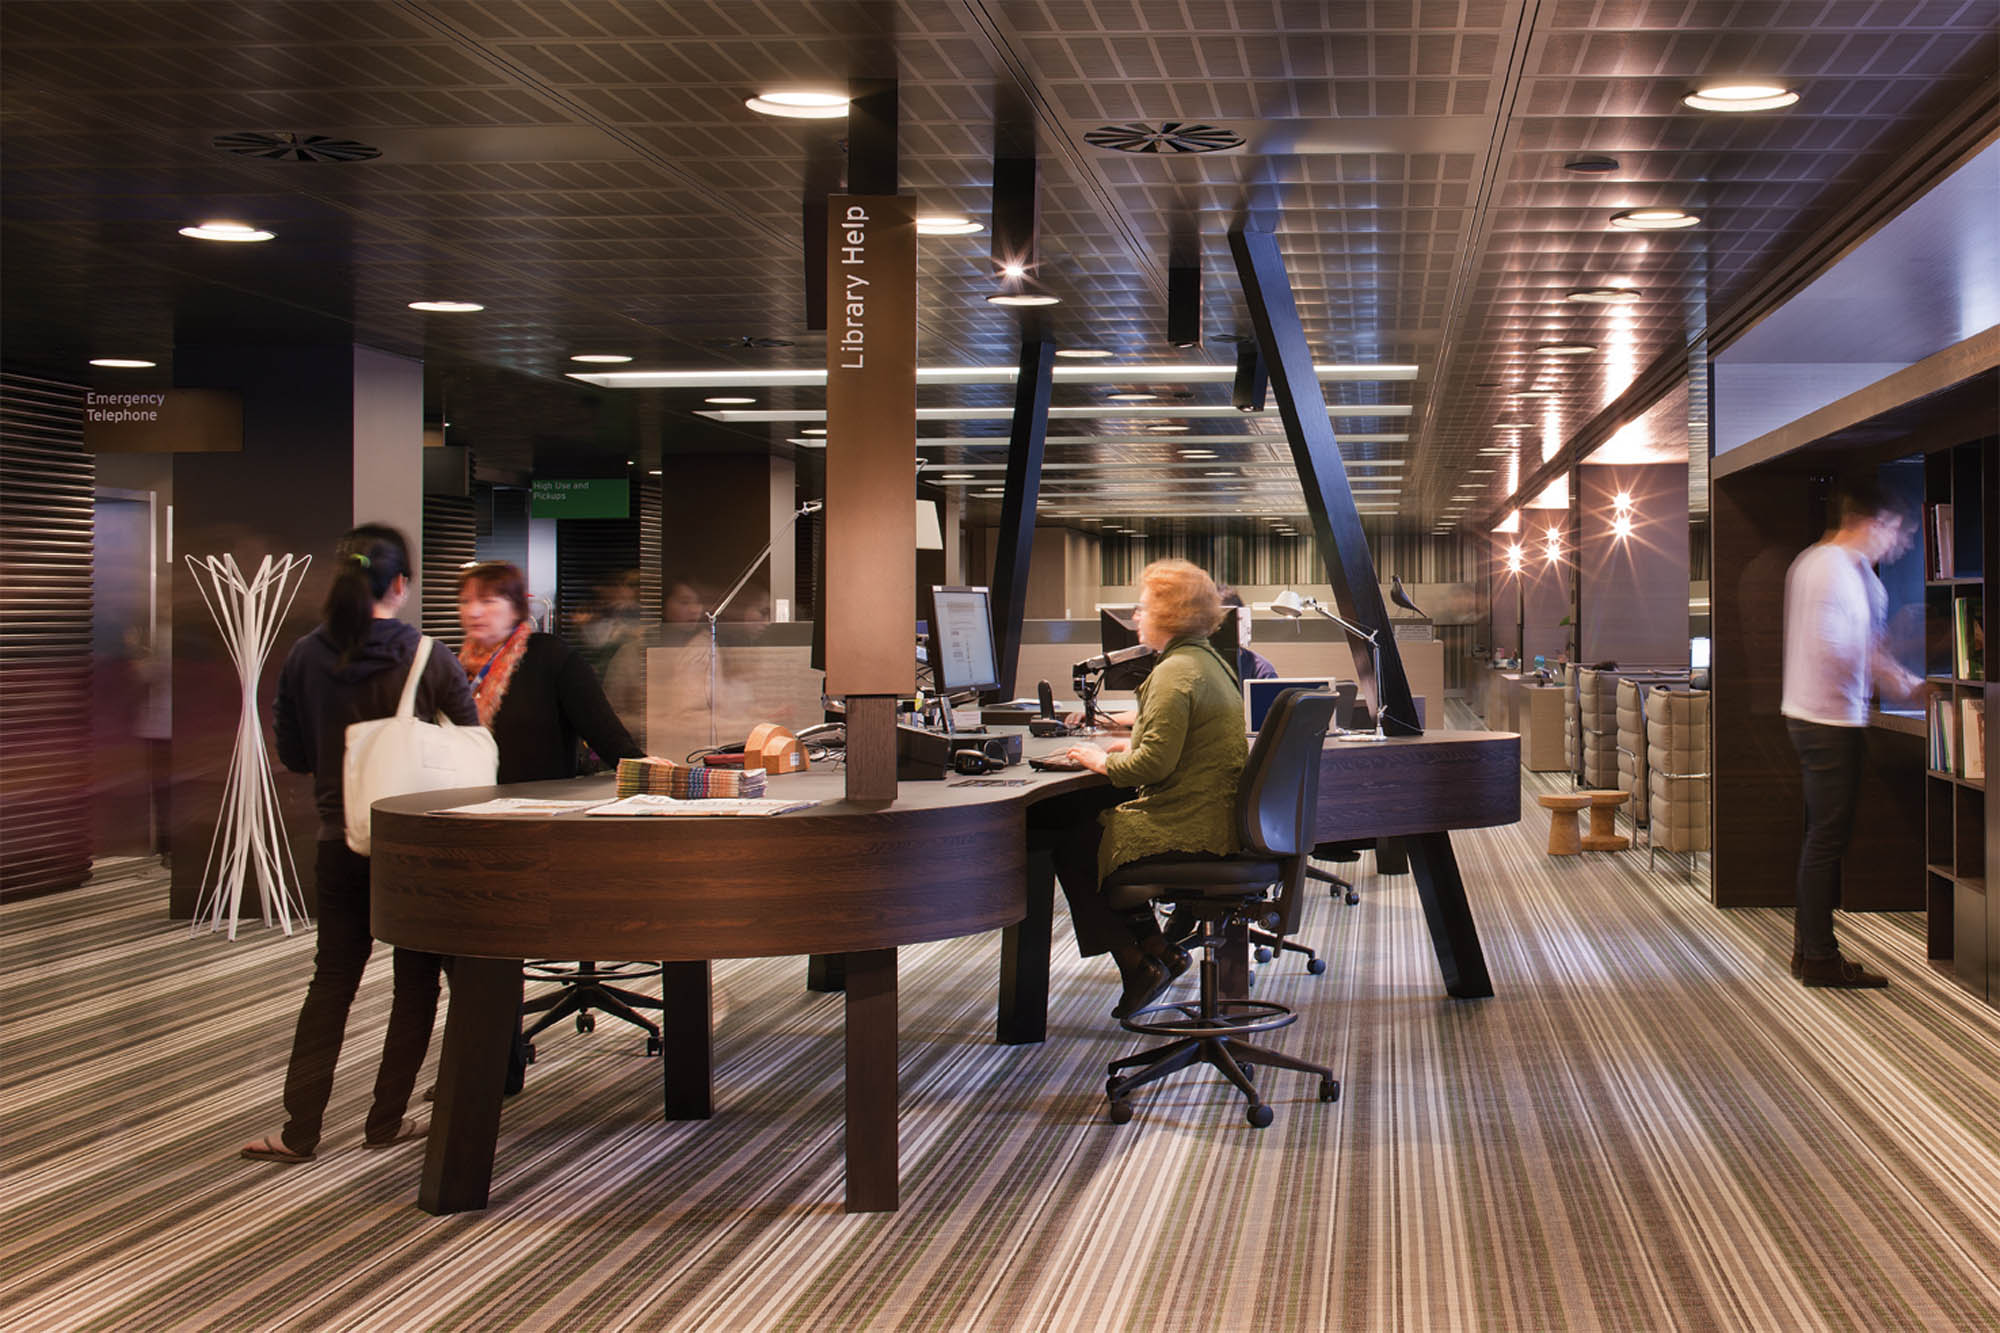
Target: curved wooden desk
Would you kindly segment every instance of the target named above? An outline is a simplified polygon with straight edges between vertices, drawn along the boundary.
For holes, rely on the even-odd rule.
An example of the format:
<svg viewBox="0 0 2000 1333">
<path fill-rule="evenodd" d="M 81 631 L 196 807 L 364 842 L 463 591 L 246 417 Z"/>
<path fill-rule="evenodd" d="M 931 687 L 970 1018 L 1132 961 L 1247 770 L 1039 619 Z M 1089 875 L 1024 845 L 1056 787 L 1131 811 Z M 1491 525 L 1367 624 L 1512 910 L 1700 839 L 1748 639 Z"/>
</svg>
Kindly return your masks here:
<svg viewBox="0 0 2000 1333">
<path fill-rule="evenodd" d="M 893 804 L 846 802 L 838 770 L 772 778 L 771 794 L 824 802 L 787 816 L 742 818 L 468 817 L 435 812 L 499 795 L 611 799 L 610 777 L 420 794 L 377 802 L 373 823 L 372 915 L 374 936 L 394 945 L 457 956 L 419 1206 L 436 1214 L 485 1207 L 497 1137 L 505 1063 L 524 957 L 626 958 L 664 961 L 663 1084 L 668 1119 L 707 1118 L 713 1109 L 709 1013 L 710 959 L 803 954 L 841 955 L 845 963 L 847 1209 L 856 1212 L 898 1206 L 896 947 L 1004 928 L 996 1035 L 1004 1043 L 1041 1041 L 1045 1028 L 1053 886 L 1047 862 L 1026 852 L 1026 811 L 1032 802 L 1104 780 L 1092 774 L 1038 774 L 1021 765 L 1004 776 L 1030 779 L 1021 788 L 906 781 Z M 1511 735 L 1436 733 L 1373 745 L 1328 743 L 1321 784 L 1320 837 L 1325 840 L 1423 833 L 1443 841 L 1447 872 L 1412 852 L 1449 991 L 1459 995 L 1491 994 L 1444 830 L 1507 823 L 1519 819 L 1518 746 Z M 1442 934 L 1432 880 L 1454 901 L 1463 926 Z M 1028 741 L 1029 754 L 1052 751 L 1066 741 Z"/>
</svg>

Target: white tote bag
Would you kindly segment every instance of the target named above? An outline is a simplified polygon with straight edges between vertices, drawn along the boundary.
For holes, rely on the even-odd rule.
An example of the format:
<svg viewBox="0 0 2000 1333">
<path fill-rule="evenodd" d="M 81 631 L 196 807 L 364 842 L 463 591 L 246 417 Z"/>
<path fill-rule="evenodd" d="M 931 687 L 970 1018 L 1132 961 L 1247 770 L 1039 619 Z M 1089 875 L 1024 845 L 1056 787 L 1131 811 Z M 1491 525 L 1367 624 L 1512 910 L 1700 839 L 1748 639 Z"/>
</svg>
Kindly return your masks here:
<svg viewBox="0 0 2000 1333">
<path fill-rule="evenodd" d="M 495 784 L 497 774 L 497 743 L 489 730 L 481 726 L 459 726 L 441 715 L 437 724 L 419 721 L 414 716 L 415 695 L 435 641 L 426 635 L 420 641 L 394 716 L 350 724 L 346 730 L 343 781 L 347 846 L 359 855 L 370 855 L 371 805 L 378 800 L 403 794 Z"/>
</svg>

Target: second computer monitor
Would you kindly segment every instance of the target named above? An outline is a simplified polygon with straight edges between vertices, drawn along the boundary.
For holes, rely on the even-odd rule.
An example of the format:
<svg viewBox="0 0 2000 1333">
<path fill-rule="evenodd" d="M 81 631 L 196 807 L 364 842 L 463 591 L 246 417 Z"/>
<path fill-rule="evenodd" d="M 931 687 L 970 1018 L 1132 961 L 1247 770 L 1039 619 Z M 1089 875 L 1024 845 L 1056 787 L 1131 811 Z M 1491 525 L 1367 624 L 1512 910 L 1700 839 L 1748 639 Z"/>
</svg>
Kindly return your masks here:
<svg viewBox="0 0 2000 1333">
<path fill-rule="evenodd" d="M 928 628 L 928 653 L 936 690 L 940 693 L 993 690 L 998 687 L 997 659 L 987 587 L 932 586 Z"/>
</svg>

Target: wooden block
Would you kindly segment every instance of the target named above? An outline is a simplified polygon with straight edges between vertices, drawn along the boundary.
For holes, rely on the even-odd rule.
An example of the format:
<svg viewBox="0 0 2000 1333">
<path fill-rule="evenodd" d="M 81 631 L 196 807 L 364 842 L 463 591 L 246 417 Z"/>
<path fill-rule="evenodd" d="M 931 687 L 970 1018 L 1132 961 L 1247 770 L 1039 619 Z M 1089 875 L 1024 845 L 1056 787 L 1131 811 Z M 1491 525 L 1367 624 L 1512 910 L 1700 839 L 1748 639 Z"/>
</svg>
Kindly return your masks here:
<svg viewBox="0 0 2000 1333">
<path fill-rule="evenodd" d="M 1621 851 L 1630 848 L 1630 839 L 1616 832 L 1616 810 L 1628 800 L 1627 792 L 1608 790 L 1594 790 L 1578 794 L 1589 797 L 1590 815 L 1590 832 L 1581 838 L 1581 849 L 1593 851 Z"/>
<path fill-rule="evenodd" d="M 1537 796 L 1538 803 L 1550 810 L 1550 829 L 1547 848 L 1548 855 L 1578 855 L 1582 849 L 1578 818 L 1578 811 L 1590 807 L 1591 799 L 1588 793 L 1571 794 L 1545 794 Z"/>
</svg>

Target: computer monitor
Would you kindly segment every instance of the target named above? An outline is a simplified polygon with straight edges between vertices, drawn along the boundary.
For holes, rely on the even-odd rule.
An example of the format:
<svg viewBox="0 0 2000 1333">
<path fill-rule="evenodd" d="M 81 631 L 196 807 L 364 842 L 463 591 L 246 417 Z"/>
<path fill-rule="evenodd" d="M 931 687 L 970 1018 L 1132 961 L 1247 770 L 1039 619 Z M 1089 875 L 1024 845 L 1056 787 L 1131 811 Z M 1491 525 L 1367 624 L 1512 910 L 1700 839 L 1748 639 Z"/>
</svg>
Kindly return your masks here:
<svg viewBox="0 0 2000 1333">
<path fill-rule="evenodd" d="M 1248 734 L 1258 731 L 1278 695 L 1287 689 L 1304 689 L 1318 691 L 1337 690 L 1335 725 L 1344 729 L 1351 718 L 1355 689 L 1351 682 L 1335 683 L 1324 677 L 1313 678 L 1253 678 L 1243 682 L 1245 727 Z"/>
<path fill-rule="evenodd" d="M 998 687 L 997 659 L 987 587 L 932 586 L 927 641 L 935 689 L 940 693 L 990 690 Z"/>
<path fill-rule="evenodd" d="M 1690 646 L 1690 666 L 1692 671 L 1704 671 L 1709 669 L 1711 664 L 1711 642 L 1709 637 L 1691 637 Z"/>
</svg>

